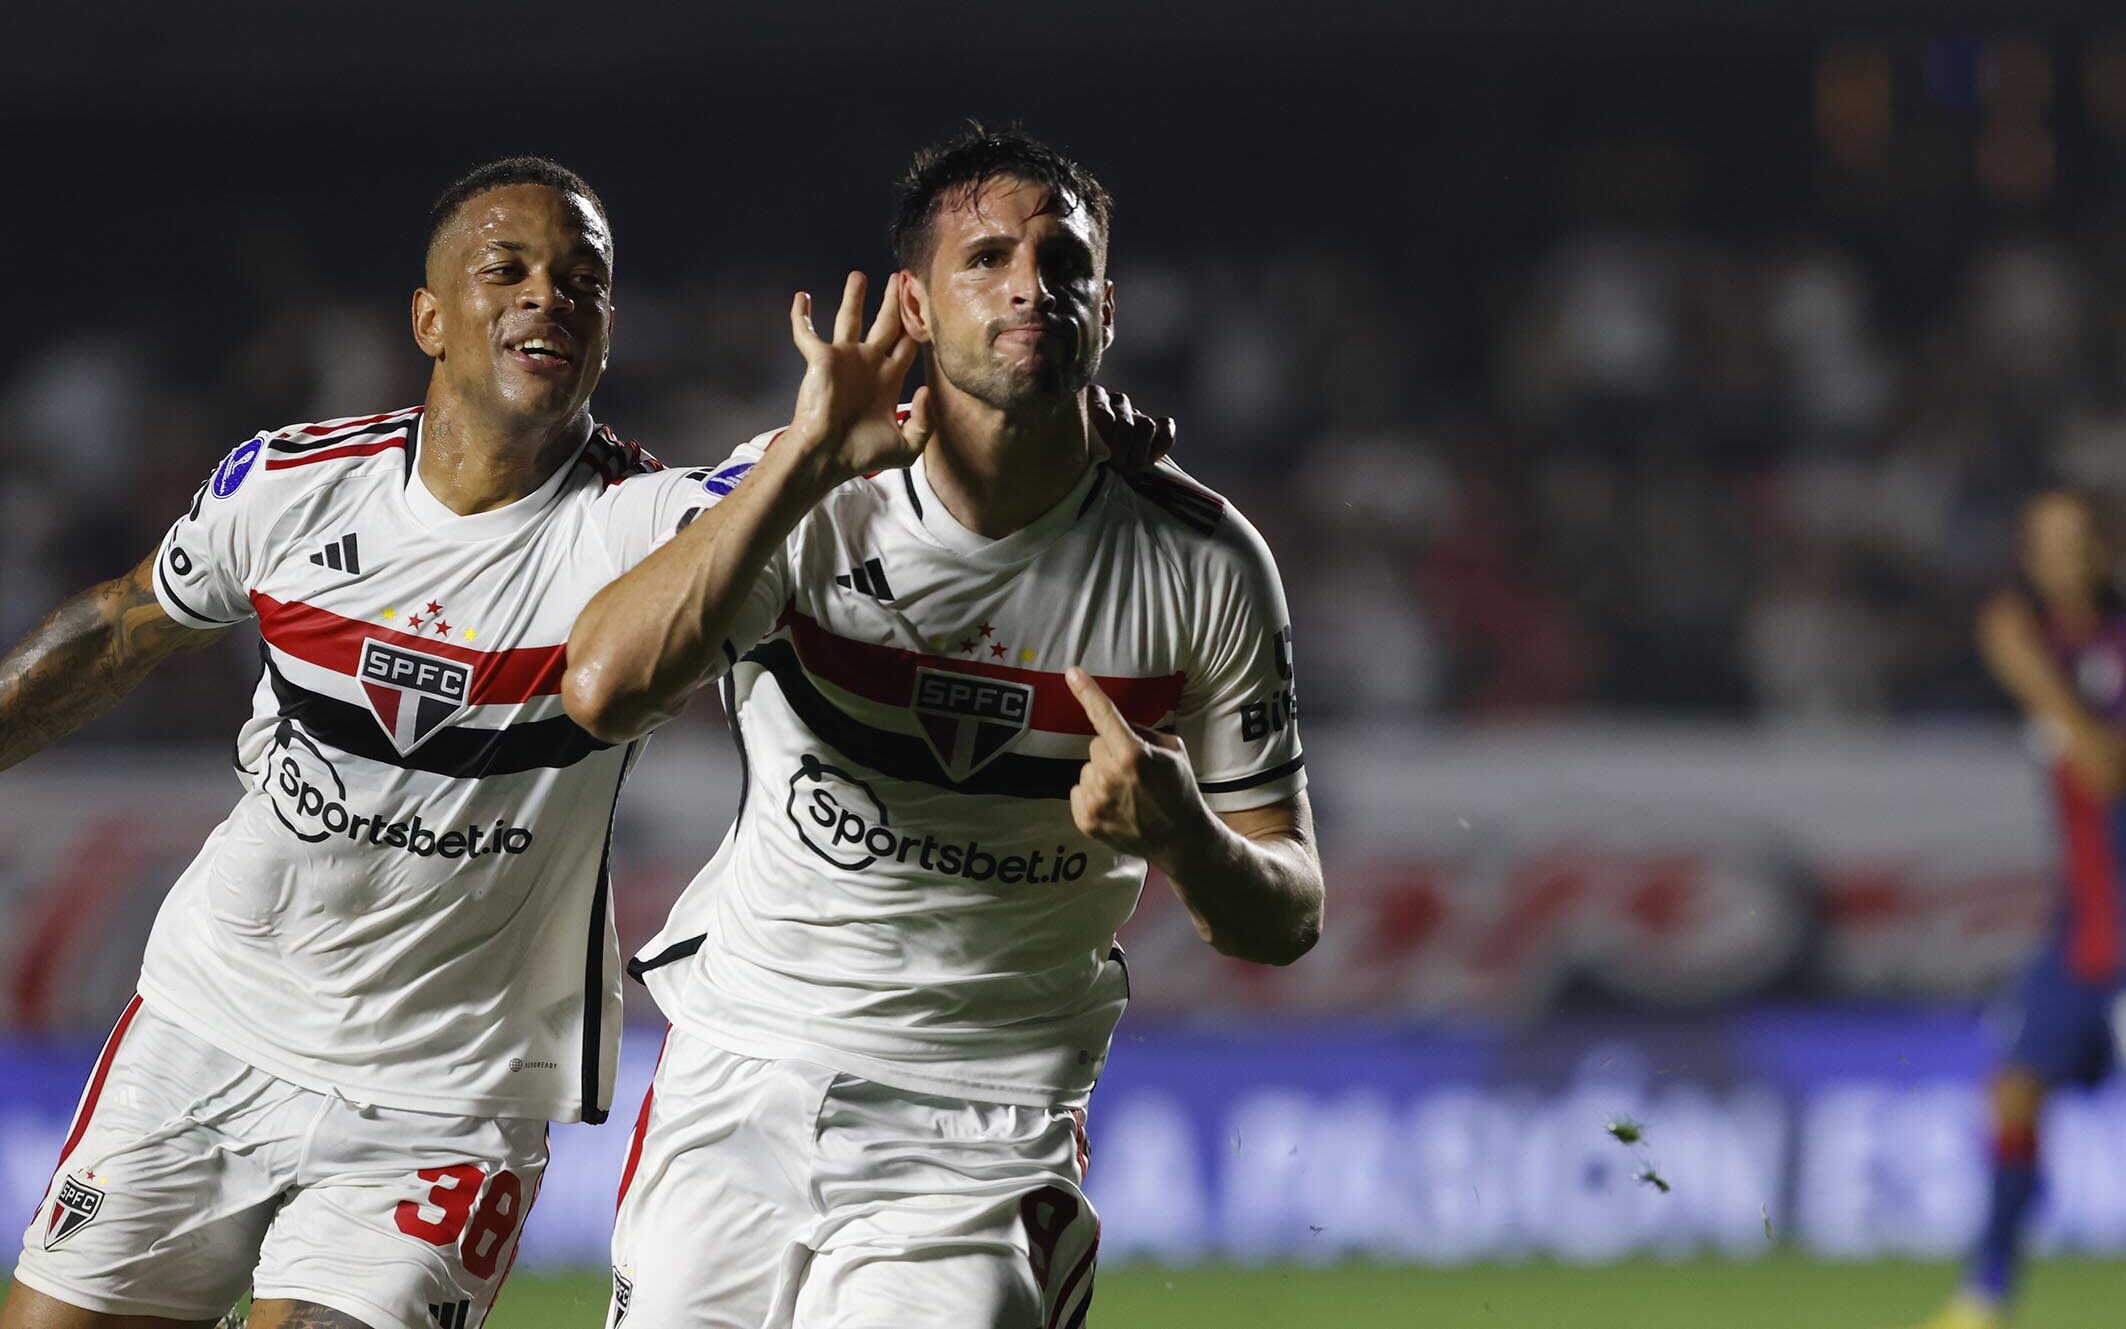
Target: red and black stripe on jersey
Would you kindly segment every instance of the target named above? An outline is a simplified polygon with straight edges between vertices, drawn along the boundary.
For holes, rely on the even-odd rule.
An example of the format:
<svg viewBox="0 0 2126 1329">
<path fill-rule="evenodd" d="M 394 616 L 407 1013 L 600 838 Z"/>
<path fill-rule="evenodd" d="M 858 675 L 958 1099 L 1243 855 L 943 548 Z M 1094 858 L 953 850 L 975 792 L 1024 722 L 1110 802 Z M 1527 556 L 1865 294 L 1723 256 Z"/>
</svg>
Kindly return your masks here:
<svg viewBox="0 0 2126 1329">
<path fill-rule="evenodd" d="M 599 474 L 607 486 L 615 485 L 632 476 L 664 470 L 664 465 L 637 442 L 621 440 L 608 425 L 600 425 L 578 457 L 578 464 L 586 465 Z"/>
<path fill-rule="evenodd" d="M 563 714 L 495 729 L 452 725 L 437 731 L 411 753 L 401 753 L 365 707 L 314 691 L 287 679 L 263 646 L 348 678 L 357 678 L 363 641 L 377 640 L 467 664 L 473 669 L 466 696 L 470 705 L 516 704 L 559 693 L 565 664 L 565 645 L 481 651 L 355 620 L 300 602 L 281 602 L 254 592 L 266 670 L 282 718 L 295 721 L 314 738 L 351 755 L 389 765 L 464 779 L 567 766 L 608 747 Z"/>
<path fill-rule="evenodd" d="M 919 666 L 1027 684 L 1034 689 L 1027 727 L 1054 734 L 1089 736 L 1095 731 L 1060 674 L 937 656 L 845 638 L 792 607 L 784 612 L 774 634 L 742 657 L 773 675 L 792 710 L 814 735 L 849 758 L 886 776 L 967 792 L 1025 798 L 1066 798 L 1078 779 L 1083 758 L 1003 753 L 960 780 L 950 776 L 922 736 L 878 728 L 847 713 L 813 682 L 822 679 L 844 692 L 886 705 L 908 706 Z M 1149 727 L 1169 717 L 1179 702 L 1186 676 L 1178 673 L 1151 677 L 1101 677 L 1096 680 L 1131 722 Z"/>
<path fill-rule="evenodd" d="M 1225 502 L 1221 497 L 1170 470 L 1152 468 L 1129 478 L 1128 482 L 1136 493 L 1200 533 L 1208 534 L 1214 531 L 1225 515 Z"/>
<path fill-rule="evenodd" d="M 410 448 L 424 408 L 418 406 L 378 415 L 290 428 L 268 436 L 265 466 L 271 471 L 342 458 L 370 455 L 395 448 Z"/>
</svg>

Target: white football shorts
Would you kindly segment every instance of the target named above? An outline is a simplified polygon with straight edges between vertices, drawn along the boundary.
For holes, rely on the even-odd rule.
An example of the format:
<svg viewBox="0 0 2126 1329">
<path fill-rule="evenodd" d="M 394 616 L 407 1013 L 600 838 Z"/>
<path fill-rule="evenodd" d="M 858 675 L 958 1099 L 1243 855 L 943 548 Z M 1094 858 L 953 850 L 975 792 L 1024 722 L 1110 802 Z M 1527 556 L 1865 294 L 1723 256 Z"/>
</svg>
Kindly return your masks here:
<svg viewBox="0 0 2126 1329">
<path fill-rule="evenodd" d="M 297 1087 L 235 1059 L 144 1007 L 136 997 L 109 1040 L 84 1093 L 51 1184 L 27 1232 L 16 1278 L 68 1304 L 95 1311 L 194 1320 L 219 1318 L 250 1286 L 258 1297 L 309 1301 L 350 1314 L 379 1329 L 472 1329 L 482 1323 L 506 1274 L 547 1161 L 547 1122 L 522 1118 L 460 1117 L 366 1105 Z"/>
<path fill-rule="evenodd" d="M 912 1094 L 797 1060 L 762 1061 L 726 1052 L 674 1029 L 669 1037 L 630 1146 L 614 1235 L 614 1296 L 608 1329 L 1062 1329 L 1082 1325 L 1092 1292 L 1099 1223 L 1081 1188 L 1086 1162 L 1082 1113 Z"/>
</svg>

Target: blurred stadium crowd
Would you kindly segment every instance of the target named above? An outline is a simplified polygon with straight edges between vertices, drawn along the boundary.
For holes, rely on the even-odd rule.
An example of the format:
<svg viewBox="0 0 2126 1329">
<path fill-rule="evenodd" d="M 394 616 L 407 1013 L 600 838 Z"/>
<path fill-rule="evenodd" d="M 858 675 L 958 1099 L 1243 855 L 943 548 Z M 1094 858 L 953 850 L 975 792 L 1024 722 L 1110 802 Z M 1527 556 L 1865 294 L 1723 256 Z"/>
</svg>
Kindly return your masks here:
<svg viewBox="0 0 2126 1329">
<path fill-rule="evenodd" d="M 1520 196 L 1553 201 L 1555 222 L 1503 224 L 1467 257 L 1454 251 L 1473 229 L 1390 216 L 1415 228 L 1408 243 L 1337 244 L 1302 229 L 1279 243 L 1182 224 L 1197 201 L 1127 179 L 1118 253 L 1121 336 L 1102 378 L 1183 425 L 1182 460 L 1251 513 L 1279 553 L 1293 602 L 1308 705 L 1315 715 L 1481 718 L 1627 712 L 1839 722 L 1999 711 L 1968 646 L 1971 604 L 2008 572 L 2010 513 L 2032 486 L 2067 481 L 2126 497 L 2126 228 L 2100 183 L 2122 160 L 2106 97 L 2126 105 L 2126 62 L 2088 44 L 2056 70 L 2047 47 L 2000 42 L 1903 49 L 1827 48 L 1777 71 L 1790 105 L 1762 113 L 1804 126 L 1777 147 L 1779 178 L 1809 183 L 1781 208 L 1745 183 L 1764 164 L 1672 117 L 1537 156 Z M 126 305 L 36 347 L 0 380 L 0 635 L 12 639 L 66 592 L 143 554 L 218 456 L 255 429 L 415 402 L 424 377 L 391 282 L 351 284 L 335 232 L 300 224 L 239 230 L 240 273 L 188 319 Z M 621 324 L 600 415 L 669 460 L 701 461 L 782 417 L 796 373 L 781 324 L 787 292 L 810 272 L 728 257 L 678 283 L 621 273 Z M 104 735 L 153 739 L 220 735 L 240 712 L 240 686 L 195 687 L 209 674 L 250 672 L 246 645 L 164 669 Z M 1463 127 L 1427 151 L 1482 160 L 1490 130 Z M 2075 132 L 2018 133 L 2015 104 Z M 1134 235 L 1204 234 L 1187 250 L 1133 243 Z M 1814 111 L 1793 96 L 1814 77 Z"/>
</svg>

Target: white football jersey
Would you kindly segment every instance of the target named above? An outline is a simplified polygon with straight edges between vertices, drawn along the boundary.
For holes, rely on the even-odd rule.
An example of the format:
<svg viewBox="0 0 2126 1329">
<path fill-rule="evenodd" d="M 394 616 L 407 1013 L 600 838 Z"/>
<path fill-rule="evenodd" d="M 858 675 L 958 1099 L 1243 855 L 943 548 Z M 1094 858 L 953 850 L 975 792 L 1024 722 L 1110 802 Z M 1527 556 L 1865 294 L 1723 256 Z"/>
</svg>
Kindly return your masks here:
<svg viewBox="0 0 2126 1329">
<path fill-rule="evenodd" d="M 566 639 L 578 611 L 618 571 L 605 494 L 624 477 L 658 468 L 655 461 L 601 429 L 537 491 L 501 509 L 461 517 L 431 495 L 416 474 L 419 408 L 262 434 L 227 456 L 162 542 L 155 575 L 159 601 L 174 620 L 203 630 L 255 618 L 262 638 L 263 672 L 235 750 L 245 793 L 165 899 L 146 947 L 140 991 L 153 1009 L 228 1053 L 292 1083 L 376 1105 L 459 1114 L 603 1120 L 609 1103 L 618 1039 L 620 973 L 605 862 L 612 812 L 635 747 L 603 745 L 566 717 L 560 695 Z"/>
<path fill-rule="evenodd" d="M 1094 731 L 1063 678 L 1067 665 L 1085 666 L 1132 721 L 1180 734 L 1210 807 L 1238 811 L 1290 798 L 1304 787 L 1286 606 L 1271 556 L 1253 528 L 1221 499 L 1166 467 L 1132 484 L 1097 464 L 1054 509 L 1003 540 L 987 540 L 958 524 L 935 495 L 920 464 L 842 485 L 803 519 L 756 583 L 726 649 L 724 694 L 748 773 L 740 814 L 726 840 L 631 967 L 682 1029 L 742 1056 L 801 1058 L 908 1091 L 1031 1105 L 1081 1102 L 1101 1071 L 1129 983 L 1114 933 L 1136 906 L 1147 865 L 1082 836 L 1067 804 Z M 614 528 L 667 534 L 732 487 L 762 450 L 758 439 L 716 472 L 667 472 L 618 485 L 607 501 L 648 512 Z"/>
</svg>

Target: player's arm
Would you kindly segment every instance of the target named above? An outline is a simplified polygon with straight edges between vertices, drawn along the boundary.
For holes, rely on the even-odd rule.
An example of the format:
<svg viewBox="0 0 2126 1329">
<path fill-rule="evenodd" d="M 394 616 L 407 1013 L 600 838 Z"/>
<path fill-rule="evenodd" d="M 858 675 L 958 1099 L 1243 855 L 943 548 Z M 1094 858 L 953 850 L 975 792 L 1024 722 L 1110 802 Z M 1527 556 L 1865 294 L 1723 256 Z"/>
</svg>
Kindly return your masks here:
<svg viewBox="0 0 2126 1329">
<path fill-rule="evenodd" d="M 2046 648 L 2036 615 L 2024 598 L 2009 591 L 1990 597 L 1979 613 L 1976 633 L 1981 659 L 1994 678 L 2028 715 L 2063 740 L 2065 760 L 2095 793 L 2108 796 L 2126 790 L 2126 735 L 2089 712 Z"/>
<path fill-rule="evenodd" d="M 1070 799 L 1075 824 L 1088 836 L 1145 860 L 1165 873 L 1205 940 L 1224 954 L 1260 963 L 1288 965 L 1312 948 L 1322 931 L 1325 889 L 1309 804 L 1304 791 L 1263 807 L 1233 812 L 1214 811 L 1204 802 L 1185 744 L 1176 736 L 1131 725 L 1093 678 L 1074 666 L 1066 679 L 1094 726 L 1095 738 Z"/>
<path fill-rule="evenodd" d="M 153 583 L 157 556 L 152 555 L 127 574 L 90 588 L 66 601 L 0 659 L 0 769 L 6 769 L 68 735 L 111 708 L 167 656 L 214 641 L 223 632 L 194 630 L 171 619 L 158 602 Z"/>
<path fill-rule="evenodd" d="M 865 279 L 851 273 L 830 342 L 813 331 L 809 295 L 798 294 L 791 310 L 793 340 L 807 364 L 792 422 L 732 493 L 590 601 L 572 629 L 562 693 L 567 711 L 584 728 L 609 743 L 630 740 L 677 714 L 693 691 L 718 672 L 725 640 L 757 578 L 804 516 L 839 485 L 875 470 L 910 466 L 929 439 L 926 391 L 918 390 L 907 422 L 897 420 L 898 391 L 917 353 L 899 317 L 898 276 L 891 279 L 869 333 L 862 331 Z"/>
</svg>

